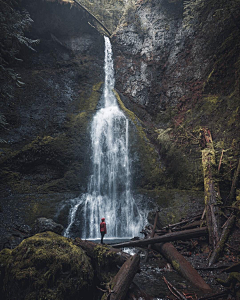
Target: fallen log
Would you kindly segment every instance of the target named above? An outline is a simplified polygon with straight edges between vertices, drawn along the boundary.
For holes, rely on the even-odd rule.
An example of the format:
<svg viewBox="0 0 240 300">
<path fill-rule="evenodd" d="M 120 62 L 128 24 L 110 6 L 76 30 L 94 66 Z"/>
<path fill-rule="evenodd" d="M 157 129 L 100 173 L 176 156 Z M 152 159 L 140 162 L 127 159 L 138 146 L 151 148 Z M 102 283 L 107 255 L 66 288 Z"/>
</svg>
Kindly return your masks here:
<svg viewBox="0 0 240 300">
<path fill-rule="evenodd" d="M 148 244 L 152 244 L 166 242 L 178 240 L 195 238 L 198 237 L 202 236 L 206 236 L 208 231 L 206 227 L 202 227 L 202 228 L 191 229 L 187 230 L 174 232 L 168 233 L 162 236 L 156 236 L 152 238 L 139 240 L 121 243 L 119 244 L 112 245 L 112 247 L 116 248 L 129 247 L 136 247 L 147 246 Z"/>
<path fill-rule="evenodd" d="M 194 285 L 200 289 L 203 290 L 207 291 L 211 291 L 211 288 L 203 279 L 187 260 L 181 255 L 171 243 L 166 243 L 164 244 L 154 244 L 152 247 L 167 259 L 168 262 L 172 264 L 173 268 Z"/>
<path fill-rule="evenodd" d="M 224 226 L 220 239 L 210 257 L 208 264 L 210 266 L 218 261 L 219 258 L 222 252 L 230 234 L 230 232 L 235 222 L 235 215 L 232 215 L 227 221 Z"/>
<path fill-rule="evenodd" d="M 200 214 L 198 215 L 197 215 L 191 218 L 187 219 L 185 219 L 179 222 L 174 224 L 170 224 L 162 228 L 163 229 L 168 229 L 176 227 L 181 225 L 186 224 L 190 222 L 201 218 L 201 214 Z"/>
<path fill-rule="evenodd" d="M 188 224 L 181 227 L 181 230 L 190 229 L 194 229 L 192 228 L 199 227 L 201 225 L 201 221 L 195 221 L 193 222 Z"/>
<path fill-rule="evenodd" d="M 123 265 L 120 269 L 119 271 L 110 283 L 109 286 L 110 291 L 106 293 L 102 296 L 101 300 L 124 300 L 134 277 L 137 272 L 139 271 L 140 257 L 137 253 L 135 255 L 129 258 Z"/>
<path fill-rule="evenodd" d="M 209 232 L 209 243 L 214 250 L 219 240 L 219 235 L 220 230 L 219 225 L 220 224 L 219 219 L 219 213 L 218 200 L 220 199 L 219 188 L 214 177 L 215 159 L 215 153 L 211 134 L 209 130 L 203 127 L 201 134 L 203 144 L 202 157 L 202 161 L 204 181 L 204 194 L 206 213 L 206 217 L 207 225 Z"/>
</svg>

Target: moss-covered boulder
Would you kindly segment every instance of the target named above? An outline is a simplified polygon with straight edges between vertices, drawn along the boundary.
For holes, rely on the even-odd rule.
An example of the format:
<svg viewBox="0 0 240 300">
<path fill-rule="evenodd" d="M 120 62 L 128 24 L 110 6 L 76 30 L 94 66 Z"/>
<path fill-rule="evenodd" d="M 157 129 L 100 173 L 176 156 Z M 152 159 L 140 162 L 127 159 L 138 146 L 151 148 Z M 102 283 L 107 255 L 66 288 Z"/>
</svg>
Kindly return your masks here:
<svg viewBox="0 0 240 300">
<path fill-rule="evenodd" d="M 23 241 L 19 246 L 12 250 L 5 249 L 0 252 L 0 281 L 2 289 L 0 292 L 4 299 L 58 299 L 92 299 L 93 291 L 93 270 L 89 259 L 83 250 L 73 244 L 71 240 L 51 232 L 45 232 L 36 235 Z"/>
</svg>

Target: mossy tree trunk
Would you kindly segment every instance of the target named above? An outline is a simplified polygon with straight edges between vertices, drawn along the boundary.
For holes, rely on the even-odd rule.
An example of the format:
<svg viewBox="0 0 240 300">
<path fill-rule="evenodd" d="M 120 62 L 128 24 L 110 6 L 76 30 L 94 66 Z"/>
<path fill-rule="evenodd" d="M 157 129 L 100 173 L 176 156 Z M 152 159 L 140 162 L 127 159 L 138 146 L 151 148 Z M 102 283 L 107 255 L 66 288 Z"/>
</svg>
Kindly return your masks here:
<svg viewBox="0 0 240 300">
<path fill-rule="evenodd" d="M 209 243 L 214 249 L 219 241 L 219 230 L 220 232 L 219 225 L 219 211 L 218 200 L 220 200 L 219 188 L 216 181 L 214 168 L 216 167 L 215 157 L 215 153 L 211 134 L 209 130 L 204 128 L 202 131 L 203 150 L 202 151 L 202 161 L 204 181 L 204 195 L 205 201 L 206 215 L 207 225 L 209 233 Z"/>
</svg>

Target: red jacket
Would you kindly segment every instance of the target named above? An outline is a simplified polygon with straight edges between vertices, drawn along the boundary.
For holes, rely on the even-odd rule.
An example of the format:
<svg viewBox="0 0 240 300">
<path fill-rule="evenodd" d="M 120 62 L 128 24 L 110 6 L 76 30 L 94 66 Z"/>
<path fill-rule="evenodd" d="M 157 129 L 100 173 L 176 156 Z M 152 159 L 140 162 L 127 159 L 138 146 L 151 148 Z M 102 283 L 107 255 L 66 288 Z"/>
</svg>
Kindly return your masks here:
<svg viewBox="0 0 240 300">
<path fill-rule="evenodd" d="M 106 224 L 105 222 L 101 222 L 100 225 L 100 232 L 104 232 L 106 234 L 107 233 Z"/>
</svg>

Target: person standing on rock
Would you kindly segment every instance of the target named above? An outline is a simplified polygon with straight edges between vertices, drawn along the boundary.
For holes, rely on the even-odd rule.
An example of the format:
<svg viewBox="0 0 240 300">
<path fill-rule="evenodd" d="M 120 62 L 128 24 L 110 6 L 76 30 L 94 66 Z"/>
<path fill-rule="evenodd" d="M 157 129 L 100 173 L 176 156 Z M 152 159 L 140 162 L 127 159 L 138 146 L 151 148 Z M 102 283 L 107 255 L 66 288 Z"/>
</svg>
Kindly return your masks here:
<svg viewBox="0 0 240 300">
<path fill-rule="evenodd" d="M 101 244 L 103 244 L 103 240 L 104 236 L 107 232 L 105 220 L 105 218 L 100 219 L 103 221 L 100 223 L 100 227 L 101 239 Z"/>
</svg>

